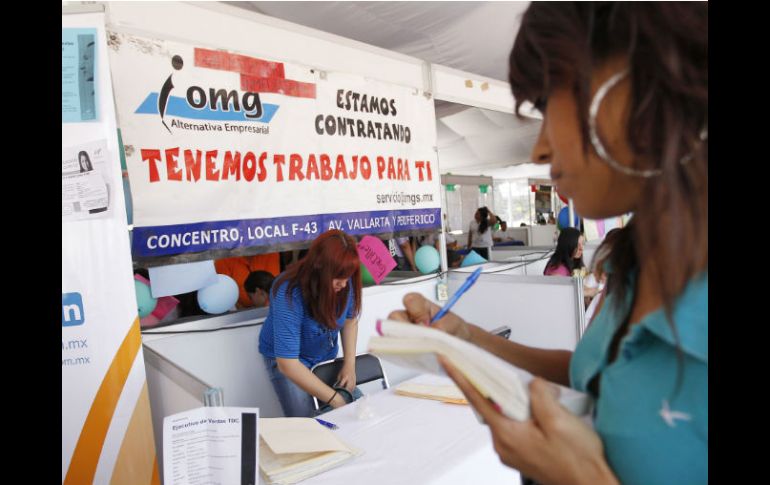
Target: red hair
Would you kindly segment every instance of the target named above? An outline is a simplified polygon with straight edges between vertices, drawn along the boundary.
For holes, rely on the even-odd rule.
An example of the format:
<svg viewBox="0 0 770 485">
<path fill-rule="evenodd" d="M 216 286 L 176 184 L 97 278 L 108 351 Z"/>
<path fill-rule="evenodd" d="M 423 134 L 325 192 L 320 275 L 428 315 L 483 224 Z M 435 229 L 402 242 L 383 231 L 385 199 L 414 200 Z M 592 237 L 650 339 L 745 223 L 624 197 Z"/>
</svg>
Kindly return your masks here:
<svg viewBox="0 0 770 485">
<path fill-rule="evenodd" d="M 337 328 L 337 321 L 343 314 L 350 291 L 353 291 L 353 311 L 356 317 L 360 314 L 362 285 L 360 270 L 360 261 L 356 246 L 356 239 L 339 230 L 329 230 L 317 237 L 311 245 L 305 257 L 288 267 L 286 271 L 278 277 L 273 287 L 274 294 L 282 283 L 288 281 L 287 295 L 290 300 L 294 288 L 299 287 L 312 317 L 327 328 L 332 329 Z M 332 284 L 332 279 L 350 279 L 350 284 L 340 291 L 335 293 Z"/>
</svg>

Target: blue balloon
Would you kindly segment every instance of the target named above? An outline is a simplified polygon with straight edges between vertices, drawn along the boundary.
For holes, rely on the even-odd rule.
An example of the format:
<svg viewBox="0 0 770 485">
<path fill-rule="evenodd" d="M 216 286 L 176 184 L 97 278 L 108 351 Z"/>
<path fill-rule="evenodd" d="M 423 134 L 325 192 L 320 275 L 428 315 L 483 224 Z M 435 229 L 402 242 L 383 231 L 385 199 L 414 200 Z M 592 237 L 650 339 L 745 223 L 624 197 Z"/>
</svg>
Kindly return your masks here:
<svg viewBox="0 0 770 485">
<path fill-rule="evenodd" d="M 141 318 L 148 316 L 155 308 L 157 304 L 157 299 L 152 297 L 150 287 L 141 281 L 134 280 L 136 294 L 138 313 Z"/>
<path fill-rule="evenodd" d="M 569 207 L 563 207 L 559 213 L 558 218 L 558 225 L 559 229 L 570 227 L 574 227 L 579 228 L 580 226 L 580 217 L 575 213 L 574 217 L 575 219 L 575 226 L 570 226 L 569 221 Z"/>
<path fill-rule="evenodd" d="M 424 274 L 433 273 L 440 267 L 440 257 L 438 251 L 432 246 L 425 245 L 418 249 L 415 254 L 415 263 L 419 271 Z"/>
<path fill-rule="evenodd" d="M 217 274 L 217 281 L 212 285 L 199 289 L 197 293 L 197 300 L 201 309 L 207 313 L 214 314 L 219 314 L 224 313 L 229 310 L 235 305 L 239 295 L 238 284 L 230 277 L 226 275 Z"/>
<path fill-rule="evenodd" d="M 487 262 L 487 260 L 474 251 L 472 249 L 463 259 L 461 266 L 462 267 L 470 266 L 485 263 Z"/>
</svg>

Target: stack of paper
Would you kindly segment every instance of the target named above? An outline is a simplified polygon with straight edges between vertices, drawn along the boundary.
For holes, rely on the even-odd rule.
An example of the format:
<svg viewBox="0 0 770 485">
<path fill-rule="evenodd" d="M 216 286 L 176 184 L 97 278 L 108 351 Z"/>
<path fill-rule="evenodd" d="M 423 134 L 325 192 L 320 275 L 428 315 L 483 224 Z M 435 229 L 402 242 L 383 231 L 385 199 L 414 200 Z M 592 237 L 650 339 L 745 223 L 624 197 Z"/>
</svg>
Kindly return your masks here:
<svg viewBox="0 0 770 485">
<path fill-rule="evenodd" d="M 267 482 L 273 484 L 293 484 L 332 468 L 362 453 L 344 444 L 332 431 L 310 418 L 264 418 L 259 421 L 260 437 L 259 462 L 260 472 Z"/>
<path fill-rule="evenodd" d="M 401 395 L 412 397 L 442 401 L 442 402 L 456 404 L 468 404 L 468 403 L 461 391 L 457 386 L 452 384 L 448 385 L 431 385 L 405 382 L 395 387 L 395 393 Z"/>
<path fill-rule="evenodd" d="M 443 375 L 443 369 L 438 363 L 436 355 L 440 354 L 450 361 L 474 386 L 484 396 L 498 404 L 506 416 L 521 421 L 529 419 L 530 415 L 528 385 L 532 375 L 477 346 L 435 328 L 389 320 L 378 320 L 377 327 L 381 337 L 372 337 L 369 342 L 369 351 L 395 364 Z M 588 395 L 563 386 L 558 386 L 560 391 L 559 402 L 574 414 L 580 416 L 590 412 L 592 400 Z"/>
</svg>

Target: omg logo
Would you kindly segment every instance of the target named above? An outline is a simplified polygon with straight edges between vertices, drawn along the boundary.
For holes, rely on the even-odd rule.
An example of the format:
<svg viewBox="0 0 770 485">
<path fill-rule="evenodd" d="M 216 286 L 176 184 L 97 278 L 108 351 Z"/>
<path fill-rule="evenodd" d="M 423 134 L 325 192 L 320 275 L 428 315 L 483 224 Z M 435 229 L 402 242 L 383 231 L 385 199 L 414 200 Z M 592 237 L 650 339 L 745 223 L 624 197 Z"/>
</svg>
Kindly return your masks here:
<svg viewBox="0 0 770 485">
<path fill-rule="evenodd" d="M 172 72 L 163 84 L 159 93 L 150 93 L 136 111 L 137 114 L 148 114 L 159 115 L 162 125 L 171 133 L 171 129 L 166 122 L 166 118 L 170 116 L 189 119 L 210 121 L 253 122 L 269 123 L 278 108 L 277 105 L 263 104 L 260 99 L 260 93 L 250 91 L 242 92 L 213 87 L 204 87 L 196 85 L 192 85 L 187 88 L 184 97 L 171 95 L 175 88 Z M 180 55 L 174 55 L 171 62 L 173 70 L 180 71 L 184 65 L 184 61 Z"/>
</svg>

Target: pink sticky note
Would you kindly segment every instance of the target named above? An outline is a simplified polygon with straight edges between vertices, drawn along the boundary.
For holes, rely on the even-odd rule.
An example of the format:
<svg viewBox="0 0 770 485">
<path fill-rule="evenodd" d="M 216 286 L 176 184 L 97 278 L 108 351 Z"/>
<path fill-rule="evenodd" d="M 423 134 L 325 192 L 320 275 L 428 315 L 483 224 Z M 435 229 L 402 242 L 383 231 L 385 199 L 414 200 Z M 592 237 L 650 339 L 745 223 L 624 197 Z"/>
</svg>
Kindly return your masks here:
<svg viewBox="0 0 770 485">
<path fill-rule="evenodd" d="M 158 323 L 161 320 L 172 310 L 179 304 L 179 300 L 172 296 L 165 296 L 157 299 L 157 303 L 155 309 L 146 317 L 142 318 L 142 325 L 146 327 L 145 323 L 150 324 Z M 151 281 L 138 274 L 134 274 L 135 281 L 136 280 L 151 286 Z M 152 322 L 151 316 L 154 316 L 156 320 Z"/>
<path fill-rule="evenodd" d="M 361 261 L 371 274 L 374 281 L 378 284 L 384 279 L 384 277 L 398 265 L 381 239 L 371 236 L 364 236 L 357 246 L 357 248 Z"/>
<path fill-rule="evenodd" d="M 161 320 L 179 304 L 179 300 L 172 296 L 166 296 L 158 298 L 157 303 L 155 308 L 151 314 Z"/>
</svg>

